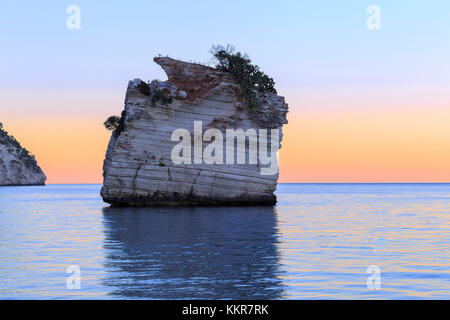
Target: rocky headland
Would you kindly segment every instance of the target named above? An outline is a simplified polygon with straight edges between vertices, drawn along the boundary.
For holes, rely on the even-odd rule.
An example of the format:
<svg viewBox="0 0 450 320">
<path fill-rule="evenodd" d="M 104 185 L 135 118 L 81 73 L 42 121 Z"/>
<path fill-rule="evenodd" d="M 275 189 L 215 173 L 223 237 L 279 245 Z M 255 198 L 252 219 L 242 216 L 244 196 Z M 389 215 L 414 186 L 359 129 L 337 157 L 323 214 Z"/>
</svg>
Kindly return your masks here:
<svg viewBox="0 0 450 320">
<path fill-rule="evenodd" d="M 29 153 L 29 151 L 22 147 L 16 139 L 3 129 L 3 126 L 0 122 L 0 186 L 27 185 L 44 185 L 46 180 L 46 176 L 38 165 L 36 160 L 33 155 Z"/>
</svg>

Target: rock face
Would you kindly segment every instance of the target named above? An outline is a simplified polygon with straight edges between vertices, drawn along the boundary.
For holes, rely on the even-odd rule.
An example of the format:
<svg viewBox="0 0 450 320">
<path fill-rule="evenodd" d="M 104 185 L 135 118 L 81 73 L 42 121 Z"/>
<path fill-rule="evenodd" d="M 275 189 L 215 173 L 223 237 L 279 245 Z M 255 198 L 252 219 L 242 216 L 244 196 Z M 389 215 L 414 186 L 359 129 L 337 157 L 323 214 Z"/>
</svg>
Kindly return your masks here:
<svg viewBox="0 0 450 320">
<path fill-rule="evenodd" d="M 149 85 L 138 79 L 129 82 L 125 99 L 125 107 L 119 128 L 114 131 L 109 142 L 103 167 L 104 183 L 100 193 L 104 201 L 113 205 L 147 206 L 156 205 L 272 205 L 276 203 L 275 191 L 278 177 L 278 167 L 275 154 L 280 146 L 282 125 L 287 123 L 286 117 L 288 106 L 282 97 L 273 93 L 257 94 L 261 105 L 252 110 L 244 105 L 239 86 L 230 74 L 207 66 L 180 61 L 165 57 L 156 57 L 155 62 L 161 66 L 167 74 L 168 80 L 163 82 L 154 80 Z M 233 138 L 229 147 L 228 130 L 239 130 L 251 134 L 244 138 L 244 152 L 238 140 Z M 165 104 L 153 99 L 159 90 L 172 99 Z M 210 154 L 216 160 L 211 163 L 208 157 L 212 142 L 224 147 L 215 149 Z M 258 144 L 250 144 L 252 130 L 258 134 Z M 189 148 L 184 148 L 182 152 L 175 147 L 181 142 L 189 142 Z M 250 156 L 258 152 L 259 161 L 250 161 Z M 265 152 L 274 160 L 269 165 Z M 239 156 L 245 156 L 245 163 L 239 163 Z M 265 136 L 259 132 L 266 130 L 268 139 L 262 140 Z M 183 155 L 185 161 L 180 163 L 178 155 Z"/>
<path fill-rule="evenodd" d="M 0 123 L 0 186 L 11 185 L 44 185 L 46 180 L 46 176 L 38 165 L 33 155 L 32 155 L 24 148 L 20 144 L 16 139 L 3 130 L 2 124 Z"/>
</svg>

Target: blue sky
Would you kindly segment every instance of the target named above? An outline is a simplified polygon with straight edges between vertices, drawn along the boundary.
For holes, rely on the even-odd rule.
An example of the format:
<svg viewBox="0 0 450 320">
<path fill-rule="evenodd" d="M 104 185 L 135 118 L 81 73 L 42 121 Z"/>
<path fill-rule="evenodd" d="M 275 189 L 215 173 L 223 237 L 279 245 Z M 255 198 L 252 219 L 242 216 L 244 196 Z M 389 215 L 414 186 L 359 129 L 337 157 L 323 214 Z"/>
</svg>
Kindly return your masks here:
<svg viewBox="0 0 450 320">
<path fill-rule="evenodd" d="M 165 76 L 152 62 L 153 55 L 162 54 L 188 60 L 205 61 L 209 59 L 208 50 L 212 44 L 231 44 L 244 51 L 282 86 L 319 86 L 351 84 L 401 83 L 426 84 L 449 82 L 450 77 L 448 59 L 450 55 L 450 1 L 230 1 L 224 2 L 196 1 L 42 1 L 26 4 L 15 1 L 0 1 L 0 34 L 3 48 L 0 52 L 1 86 L 29 85 L 33 87 L 46 86 L 56 87 L 95 86 L 122 88 L 125 80 L 139 76 L 145 79 Z M 381 9 L 381 30 L 366 29 L 366 7 L 376 3 Z M 72 3 L 81 8 L 81 30 L 66 29 L 67 8 Z"/>
</svg>

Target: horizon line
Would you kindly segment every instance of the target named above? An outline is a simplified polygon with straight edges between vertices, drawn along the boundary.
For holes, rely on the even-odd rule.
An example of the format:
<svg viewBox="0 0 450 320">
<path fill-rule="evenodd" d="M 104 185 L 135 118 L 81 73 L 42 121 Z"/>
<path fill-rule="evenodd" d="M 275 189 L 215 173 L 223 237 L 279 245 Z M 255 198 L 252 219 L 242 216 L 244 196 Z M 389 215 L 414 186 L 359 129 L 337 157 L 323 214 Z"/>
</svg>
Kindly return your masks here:
<svg viewBox="0 0 450 320">
<path fill-rule="evenodd" d="M 449 182 L 280 182 L 277 184 L 450 184 L 450 180 Z M 51 185 L 100 185 L 104 183 L 48 183 L 42 186 Z"/>
</svg>

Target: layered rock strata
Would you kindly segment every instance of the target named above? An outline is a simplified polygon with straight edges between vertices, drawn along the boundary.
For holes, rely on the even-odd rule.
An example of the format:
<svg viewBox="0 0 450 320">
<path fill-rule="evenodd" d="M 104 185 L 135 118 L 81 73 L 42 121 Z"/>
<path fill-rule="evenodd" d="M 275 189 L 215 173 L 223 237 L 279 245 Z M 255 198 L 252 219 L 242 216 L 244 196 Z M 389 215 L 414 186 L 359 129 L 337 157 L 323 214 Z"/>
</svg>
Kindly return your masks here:
<svg viewBox="0 0 450 320">
<path fill-rule="evenodd" d="M 257 163 L 250 161 L 250 154 L 261 153 L 261 140 L 256 151 L 254 145 L 250 145 L 250 137 L 246 138 L 245 163 L 234 163 L 237 161 L 227 161 L 227 130 L 237 130 L 242 129 L 245 134 L 249 129 L 259 133 L 262 129 L 268 132 L 267 154 L 276 159 L 275 155 L 270 152 L 272 145 L 278 151 L 282 137 L 282 125 L 287 123 L 286 117 L 288 106 L 282 97 L 273 93 L 257 94 L 260 105 L 254 108 L 249 108 L 244 105 L 239 84 L 235 82 L 230 74 L 204 65 L 185 62 L 165 57 L 156 57 L 154 61 L 163 68 L 168 77 L 167 81 L 153 81 L 147 84 L 138 79 L 129 82 L 125 99 L 125 106 L 120 125 L 112 134 L 109 142 L 103 167 L 104 182 L 101 191 L 101 195 L 104 201 L 113 205 L 145 206 L 158 205 L 272 205 L 276 203 L 275 191 L 278 177 L 278 167 L 263 174 L 264 168 L 270 166 L 267 161 L 263 164 L 258 158 Z M 200 157 L 205 156 L 207 146 L 213 141 L 219 143 L 218 137 L 207 139 L 208 129 L 217 129 L 210 132 L 223 133 L 223 161 L 208 162 L 206 158 L 198 160 L 198 147 L 201 146 Z M 174 159 L 174 149 L 181 140 L 173 136 L 177 129 L 190 134 L 189 141 L 192 148 L 183 150 L 189 153 L 190 161 L 180 162 Z M 162 103 L 154 98 L 158 92 L 163 92 L 170 102 Z M 238 139 L 233 147 L 235 159 L 239 157 Z M 201 126 L 201 136 L 196 135 L 195 128 Z M 218 149 L 211 153 L 218 159 Z M 272 136 L 276 138 L 276 144 L 272 143 Z M 175 151 L 175 159 L 180 155 Z"/>
</svg>

